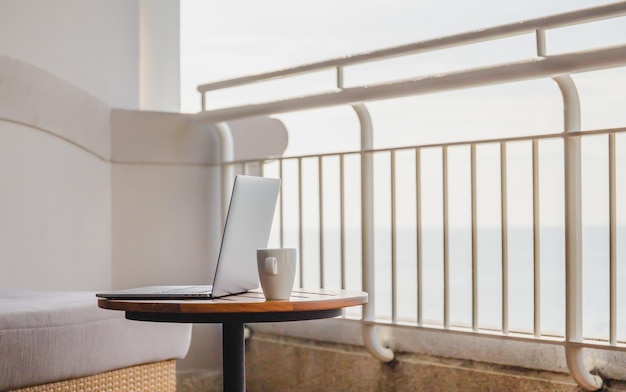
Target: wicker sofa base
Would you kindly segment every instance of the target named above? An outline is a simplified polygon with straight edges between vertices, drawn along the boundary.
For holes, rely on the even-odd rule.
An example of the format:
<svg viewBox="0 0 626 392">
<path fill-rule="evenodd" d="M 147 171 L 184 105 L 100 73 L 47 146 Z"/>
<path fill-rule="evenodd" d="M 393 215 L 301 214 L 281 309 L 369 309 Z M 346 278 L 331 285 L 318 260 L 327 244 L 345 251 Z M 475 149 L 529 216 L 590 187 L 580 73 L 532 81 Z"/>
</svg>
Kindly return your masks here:
<svg viewBox="0 0 626 392">
<path fill-rule="evenodd" d="M 100 392 L 110 391 L 129 392 L 176 392 L 176 360 L 168 360 L 159 362 L 141 365 L 120 369 L 85 377 L 57 382 L 15 390 L 9 392 L 57 392 L 66 391 L 77 392 L 81 391 Z"/>
</svg>

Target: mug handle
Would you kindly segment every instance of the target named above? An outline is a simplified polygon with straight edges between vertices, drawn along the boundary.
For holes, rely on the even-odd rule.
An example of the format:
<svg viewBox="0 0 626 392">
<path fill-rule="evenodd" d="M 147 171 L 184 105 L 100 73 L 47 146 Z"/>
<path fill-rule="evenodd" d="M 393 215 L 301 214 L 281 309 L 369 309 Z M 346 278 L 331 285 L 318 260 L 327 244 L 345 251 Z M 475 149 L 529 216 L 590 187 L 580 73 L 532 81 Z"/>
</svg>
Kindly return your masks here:
<svg viewBox="0 0 626 392">
<path fill-rule="evenodd" d="M 265 257 L 265 270 L 266 274 L 273 276 L 276 276 L 278 273 L 278 261 L 276 257 L 269 256 L 271 257 Z"/>
</svg>

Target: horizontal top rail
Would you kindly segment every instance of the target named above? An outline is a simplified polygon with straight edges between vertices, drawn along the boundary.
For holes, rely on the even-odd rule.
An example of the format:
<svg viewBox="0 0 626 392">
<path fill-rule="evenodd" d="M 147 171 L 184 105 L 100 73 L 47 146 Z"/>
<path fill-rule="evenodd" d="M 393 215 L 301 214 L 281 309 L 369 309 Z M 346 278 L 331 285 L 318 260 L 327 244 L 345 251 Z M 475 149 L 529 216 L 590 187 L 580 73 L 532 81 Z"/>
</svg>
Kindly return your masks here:
<svg viewBox="0 0 626 392">
<path fill-rule="evenodd" d="M 441 49 L 527 33 L 539 30 L 545 30 L 626 15 L 626 1 L 611 4 L 513 23 L 417 42 L 384 49 L 317 62 L 284 69 L 209 83 L 198 86 L 197 90 L 201 93 L 239 86 L 268 80 L 328 69 L 353 65 L 400 56 Z"/>
<path fill-rule="evenodd" d="M 621 133 L 626 133 L 626 127 L 619 127 L 572 132 L 568 132 L 537 134 L 499 138 L 477 139 L 448 142 L 421 144 L 417 145 L 387 147 L 381 148 L 343 151 L 300 155 L 288 156 L 274 156 L 226 161 L 222 162 L 223 165 L 234 165 L 254 163 L 276 160 L 285 161 L 305 159 L 313 159 L 329 157 L 343 156 L 365 154 L 373 154 L 397 151 L 401 151 L 414 150 L 418 149 L 423 150 L 434 148 L 466 146 L 473 145 L 486 145 L 504 143 L 521 142 L 537 140 L 554 139 L 566 137 L 575 137 L 612 134 Z"/>
<path fill-rule="evenodd" d="M 527 80 L 545 77 L 553 77 L 568 74 L 598 70 L 626 65 L 626 45 L 572 53 L 533 58 L 529 60 L 440 74 L 425 76 L 407 80 L 340 89 L 331 92 L 254 104 L 204 111 L 196 114 L 198 121 L 218 122 L 263 115 L 269 115 L 294 111 L 394 98 L 494 84 Z"/>
</svg>

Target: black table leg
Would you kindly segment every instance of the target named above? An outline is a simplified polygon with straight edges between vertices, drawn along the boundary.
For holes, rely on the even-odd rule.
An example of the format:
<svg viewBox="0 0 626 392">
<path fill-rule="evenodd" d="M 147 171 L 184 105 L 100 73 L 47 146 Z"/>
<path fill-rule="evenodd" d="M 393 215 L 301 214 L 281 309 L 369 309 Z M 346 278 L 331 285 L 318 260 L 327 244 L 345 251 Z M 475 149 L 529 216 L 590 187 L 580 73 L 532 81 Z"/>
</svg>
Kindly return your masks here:
<svg viewBox="0 0 626 392">
<path fill-rule="evenodd" d="M 245 392 L 245 355 L 244 324 L 240 322 L 226 322 L 222 324 L 223 328 L 223 390 L 226 392 Z"/>
</svg>

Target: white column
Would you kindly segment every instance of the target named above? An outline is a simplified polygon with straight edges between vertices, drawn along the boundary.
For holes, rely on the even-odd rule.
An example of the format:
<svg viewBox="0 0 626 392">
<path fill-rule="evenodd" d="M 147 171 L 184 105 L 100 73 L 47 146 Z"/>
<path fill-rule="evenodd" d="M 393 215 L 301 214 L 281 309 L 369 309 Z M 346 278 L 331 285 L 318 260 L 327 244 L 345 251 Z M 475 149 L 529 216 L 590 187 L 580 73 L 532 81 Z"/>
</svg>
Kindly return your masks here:
<svg viewBox="0 0 626 392">
<path fill-rule="evenodd" d="M 180 0 L 140 0 L 139 23 L 139 70 L 140 109 L 144 110 L 167 111 L 176 112 L 180 111 Z"/>
</svg>

